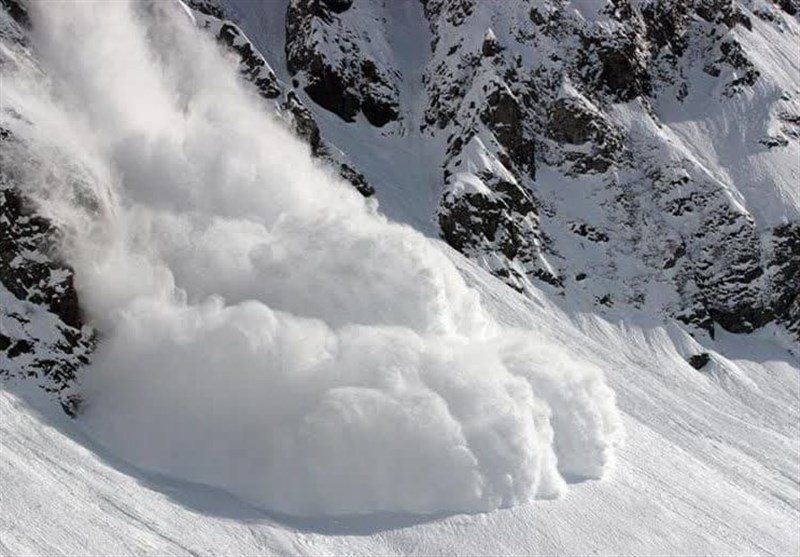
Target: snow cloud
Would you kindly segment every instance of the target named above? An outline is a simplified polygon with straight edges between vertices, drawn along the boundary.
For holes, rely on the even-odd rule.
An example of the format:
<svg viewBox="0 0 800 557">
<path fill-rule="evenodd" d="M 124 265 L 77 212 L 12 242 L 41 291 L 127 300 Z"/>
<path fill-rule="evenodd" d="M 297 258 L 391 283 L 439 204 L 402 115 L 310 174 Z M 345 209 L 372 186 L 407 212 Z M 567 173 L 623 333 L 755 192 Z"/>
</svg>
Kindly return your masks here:
<svg viewBox="0 0 800 557">
<path fill-rule="evenodd" d="M 307 148 L 276 123 L 259 100 L 246 89 L 219 48 L 192 26 L 191 17 L 177 4 L 86 1 L 32 3 L 37 49 L 46 78 L 22 59 L 6 70 L 2 121 L 23 143 L 3 155 L 3 163 L 13 165 L 27 190 L 65 231 L 64 251 L 77 270 L 79 293 L 93 323 L 102 331 L 102 341 L 82 384 L 86 405 L 80 420 L 88 433 L 114 453 L 140 467 L 179 478 L 219 486 L 258 506 L 293 515 L 337 515 L 390 511 L 416 513 L 487 510 L 563 493 L 566 478 L 600 478 L 608 469 L 622 431 L 613 396 L 600 371 L 526 332 L 499 326 L 436 245 L 408 227 L 388 221 L 350 187 L 311 161 Z"/>
</svg>

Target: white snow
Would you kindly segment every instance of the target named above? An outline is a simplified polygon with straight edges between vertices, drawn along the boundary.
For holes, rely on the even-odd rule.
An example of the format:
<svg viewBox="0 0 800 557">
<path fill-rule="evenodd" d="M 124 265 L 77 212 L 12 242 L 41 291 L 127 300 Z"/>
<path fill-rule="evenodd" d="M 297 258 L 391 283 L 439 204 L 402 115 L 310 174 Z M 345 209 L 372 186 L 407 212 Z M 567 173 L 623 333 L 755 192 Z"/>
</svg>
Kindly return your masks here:
<svg viewBox="0 0 800 557">
<path fill-rule="evenodd" d="M 524 299 L 455 254 L 451 256 L 481 294 L 491 312 L 508 325 L 533 329 L 542 339 L 571 345 L 578 354 L 605 369 L 619 399 L 626 430 L 626 444 L 620 448 L 614 474 L 604 481 L 573 484 L 565 499 L 537 501 L 489 513 L 422 516 L 388 514 L 354 517 L 299 519 L 266 513 L 216 489 L 171 480 L 129 467 L 86 438 L 75 422 L 41 404 L 34 393 L 0 390 L 0 554 L 284 554 L 317 555 L 368 554 L 683 555 L 797 555 L 800 550 L 800 488 L 799 398 L 800 394 L 800 364 L 766 332 L 759 335 L 728 335 L 702 346 L 678 330 L 655 323 L 614 324 Z M 717 366 L 716 376 L 691 369 L 683 357 L 700 350 L 710 351 Z M 748 377 L 750 381 L 720 380 L 725 375 Z"/>
</svg>

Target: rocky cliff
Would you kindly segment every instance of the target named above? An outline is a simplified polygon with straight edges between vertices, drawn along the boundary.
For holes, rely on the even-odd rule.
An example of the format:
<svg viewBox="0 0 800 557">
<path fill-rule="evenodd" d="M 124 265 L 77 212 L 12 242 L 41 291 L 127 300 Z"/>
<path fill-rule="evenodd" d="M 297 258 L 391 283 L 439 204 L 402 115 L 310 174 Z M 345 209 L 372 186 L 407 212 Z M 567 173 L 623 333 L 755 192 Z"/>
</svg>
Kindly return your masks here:
<svg viewBox="0 0 800 557">
<path fill-rule="evenodd" d="M 715 325 L 733 332 L 748 332 L 774 321 L 798 331 L 797 293 L 800 289 L 796 241 L 800 210 L 798 167 L 800 160 L 800 68 L 797 61 L 800 26 L 795 2 L 713 0 L 500 2 L 423 0 L 417 8 L 379 1 L 292 0 L 260 17 L 284 20 L 283 49 L 266 52 L 311 116 L 327 120 L 324 132 L 377 189 L 377 199 L 391 210 L 395 199 L 383 200 L 382 182 L 401 181 L 367 159 L 374 153 L 358 145 L 367 136 L 391 151 L 401 138 L 417 141 L 434 157 L 405 162 L 430 166 L 426 184 L 407 183 L 406 196 L 415 196 L 423 188 L 439 190 L 438 202 L 406 213 L 427 211 L 434 233 L 524 293 L 533 285 L 594 304 L 598 312 L 632 308 L 677 319 L 713 335 Z M 258 29 L 238 0 L 216 1 L 221 16 Z M 409 53 L 408 42 L 424 43 L 423 54 Z M 264 50 L 279 38 L 262 38 Z"/>
</svg>

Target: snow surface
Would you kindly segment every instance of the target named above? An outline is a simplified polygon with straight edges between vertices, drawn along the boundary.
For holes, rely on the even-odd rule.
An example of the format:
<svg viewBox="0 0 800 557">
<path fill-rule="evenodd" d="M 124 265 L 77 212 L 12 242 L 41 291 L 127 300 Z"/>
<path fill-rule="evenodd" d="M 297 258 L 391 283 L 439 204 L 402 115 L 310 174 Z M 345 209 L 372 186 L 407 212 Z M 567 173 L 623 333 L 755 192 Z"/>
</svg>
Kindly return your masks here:
<svg viewBox="0 0 800 557">
<path fill-rule="evenodd" d="M 297 519 L 268 513 L 212 488 L 171 480 L 132 468 L 91 442 L 75 423 L 20 388 L 0 391 L 0 554 L 330 554 L 481 554 L 654 555 L 658 554 L 797 555 L 800 550 L 800 510 L 799 363 L 766 332 L 758 335 L 727 335 L 702 347 L 684 333 L 655 323 L 615 324 L 524 299 L 456 254 L 450 254 L 492 312 L 502 322 L 535 330 L 541 337 L 570 345 L 582 356 L 605 369 L 619 399 L 627 435 L 613 474 L 604 481 L 575 484 L 564 499 L 534 502 L 489 513 L 418 516 L 385 513 L 359 517 Z M 699 372 L 686 365 L 685 355 L 706 349 L 713 357 L 713 369 Z"/>
</svg>

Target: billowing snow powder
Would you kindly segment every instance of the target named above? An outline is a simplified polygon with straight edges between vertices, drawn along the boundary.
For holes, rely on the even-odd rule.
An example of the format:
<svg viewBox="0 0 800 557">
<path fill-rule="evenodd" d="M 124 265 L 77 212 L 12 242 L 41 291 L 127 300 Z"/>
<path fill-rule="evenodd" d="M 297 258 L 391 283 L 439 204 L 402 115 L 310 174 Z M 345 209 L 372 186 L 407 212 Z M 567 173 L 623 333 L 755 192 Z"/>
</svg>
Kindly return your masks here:
<svg viewBox="0 0 800 557">
<path fill-rule="evenodd" d="M 92 366 L 84 375 L 85 411 L 80 420 L 88 433 L 114 453 L 140 468 L 221 487 L 256 505 L 293 515 L 356 514 L 384 511 L 422 513 L 487 510 L 564 492 L 566 478 L 600 478 L 609 467 L 622 431 L 613 396 L 600 371 L 527 333 L 498 326 L 437 246 L 408 227 L 389 222 L 349 187 L 312 162 L 307 149 L 272 119 L 261 102 L 244 88 L 223 54 L 172 3 L 50 2 L 32 9 L 37 42 L 49 80 L 45 83 L 23 60 L 3 94 L 35 117 L 33 125 L 4 112 L 2 124 L 23 142 L 3 161 L 18 168 L 28 192 L 65 232 L 65 251 L 76 270 L 82 302 L 103 336 Z"/>
</svg>

